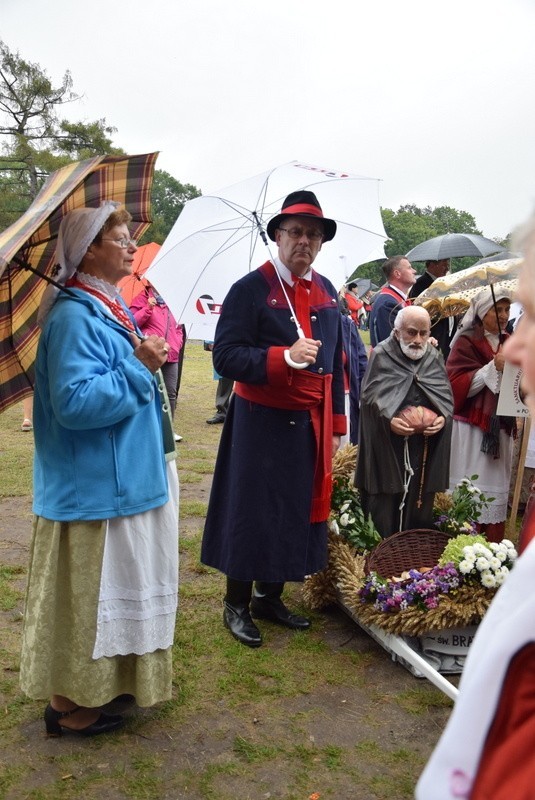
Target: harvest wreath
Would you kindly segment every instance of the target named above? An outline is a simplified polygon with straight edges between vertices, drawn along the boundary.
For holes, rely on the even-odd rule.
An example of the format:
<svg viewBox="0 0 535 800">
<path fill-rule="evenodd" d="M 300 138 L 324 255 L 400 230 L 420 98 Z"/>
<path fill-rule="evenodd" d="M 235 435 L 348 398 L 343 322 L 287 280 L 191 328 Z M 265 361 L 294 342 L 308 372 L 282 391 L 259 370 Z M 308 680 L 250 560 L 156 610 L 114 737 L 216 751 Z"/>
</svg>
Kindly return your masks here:
<svg viewBox="0 0 535 800">
<path fill-rule="evenodd" d="M 347 445 L 336 454 L 333 464 L 333 495 L 331 516 L 329 522 L 329 564 L 325 570 L 306 579 L 303 590 L 304 600 L 310 608 L 319 609 L 338 600 L 359 620 L 367 625 L 374 624 L 391 634 L 421 636 L 430 632 L 479 624 L 497 589 L 505 579 L 516 558 L 516 551 L 509 539 L 495 544 L 476 534 L 476 523 L 482 507 L 489 501 L 473 483 L 477 476 L 463 479 L 451 495 L 436 495 L 435 530 L 400 532 L 382 541 L 371 521 L 364 518 L 353 480 L 357 450 L 355 446 Z"/>
</svg>

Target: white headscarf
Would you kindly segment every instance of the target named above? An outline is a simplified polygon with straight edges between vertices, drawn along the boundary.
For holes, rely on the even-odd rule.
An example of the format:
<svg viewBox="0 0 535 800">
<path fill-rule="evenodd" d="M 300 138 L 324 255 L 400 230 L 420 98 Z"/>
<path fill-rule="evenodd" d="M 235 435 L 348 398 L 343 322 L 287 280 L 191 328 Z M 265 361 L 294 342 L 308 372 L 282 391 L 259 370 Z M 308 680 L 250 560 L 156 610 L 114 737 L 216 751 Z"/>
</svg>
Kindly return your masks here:
<svg viewBox="0 0 535 800">
<path fill-rule="evenodd" d="M 476 323 L 476 318 L 482 321 L 487 312 L 493 307 L 494 302 L 490 285 L 482 289 L 479 293 L 472 298 L 470 305 L 459 325 L 456 333 L 451 342 L 450 347 L 451 348 L 460 335 L 466 334 L 475 329 Z M 496 303 L 502 299 L 506 299 L 510 301 L 511 297 L 507 292 L 497 290 L 495 294 L 495 299 Z"/>
<path fill-rule="evenodd" d="M 55 256 L 57 273 L 53 276 L 55 281 L 63 286 L 73 275 L 93 241 L 110 215 L 121 205 L 115 201 L 105 201 L 97 208 L 91 208 L 87 207 L 75 209 L 67 214 L 61 222 L 58 236 Z M 50 310 L 55 302 L 60 291 L 56 286 L 49 284 L 44 293 L 39 307 L 37 324 L 42 327 Z"/>
</svg>

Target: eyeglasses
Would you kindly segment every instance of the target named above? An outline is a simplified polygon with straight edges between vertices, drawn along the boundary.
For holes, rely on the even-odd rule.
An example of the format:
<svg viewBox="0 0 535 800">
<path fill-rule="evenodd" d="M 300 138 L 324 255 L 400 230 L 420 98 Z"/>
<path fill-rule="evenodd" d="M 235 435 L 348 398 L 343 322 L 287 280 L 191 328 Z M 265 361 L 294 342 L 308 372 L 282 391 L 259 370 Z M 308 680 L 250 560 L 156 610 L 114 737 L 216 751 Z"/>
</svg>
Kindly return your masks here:
<svg viewBox="0 0 535 800">
<path fill-rule="evenodd" d="M 131 246 L 136 247 L 138 246 L 138 240 L 133 239 L 125 237 L 119 239 L 108 239 L 102 238 L 101 241 L 108 241 L 113 242 L 119 245 L 121 249 L 126 249 Z"/>
<path fill-rule="evenodd" d="M 324 236 L 323 232 L 316 230 L 305 230 L 301 228 L 295 227 L 296 228 L 286 229 L 281 227 L 279 230 L 286 232 L 290 238 L 295 240 L 299 239 L 304 235 L 311 241 L 320 241 Z"/>
</svg>

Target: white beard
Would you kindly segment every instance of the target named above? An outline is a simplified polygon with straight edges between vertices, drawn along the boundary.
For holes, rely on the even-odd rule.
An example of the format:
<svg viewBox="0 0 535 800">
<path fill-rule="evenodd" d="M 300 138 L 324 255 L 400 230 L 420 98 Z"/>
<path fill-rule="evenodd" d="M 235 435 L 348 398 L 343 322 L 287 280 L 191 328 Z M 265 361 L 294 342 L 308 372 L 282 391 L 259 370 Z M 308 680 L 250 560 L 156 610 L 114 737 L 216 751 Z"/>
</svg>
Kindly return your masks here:
<svg viewBox="0 0 535 800">
<path fill-rule="evenodd" d="M 420 360 L 424 355 L 427 349 L 428 343 L 426 342 L 420 349 L 416 349 L 411 345 L 403 342 L 401 338 L 398 340 L 399 344 L 402 351 L 409 359 L 414 360 Z"/>
</svg>

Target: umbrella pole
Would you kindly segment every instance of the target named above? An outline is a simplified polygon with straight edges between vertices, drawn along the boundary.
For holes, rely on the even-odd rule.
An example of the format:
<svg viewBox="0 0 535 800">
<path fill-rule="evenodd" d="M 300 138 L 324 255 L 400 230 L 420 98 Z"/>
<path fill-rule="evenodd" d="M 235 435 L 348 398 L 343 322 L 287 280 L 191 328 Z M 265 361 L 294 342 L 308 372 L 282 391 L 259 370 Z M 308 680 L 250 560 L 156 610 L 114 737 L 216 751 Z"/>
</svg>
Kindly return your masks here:
<svg viewBox="0 0 535 800">
<path fill-rule="evenodd" d="M 70 295 L 74 296 L 74 293 L 69 289 L 53 279 L 37 270 L 29 264 L 16 256 L 12 260 L 24 269 L 31 272 L 37 276 L 43 279 L 47 282 L 53 285 L 60 290 Z"/>
<path fill-rule="evenodd" d="M 499 342 L 501 346 L 504 343 L 505 339 L 505 334 L 506 333 L 502 332 L 498 313 L 496 299 L 494 290 L 494 286 L 492 282 L 489 283 L 490 286 L 493 304 L 493 307 L 495 312 L 496 318 L 499 334 Z"/>
<path fill-rule="evenodd" d="M 292 315 L 292 320 L 296 326 L 298 338 L 302 339 L 306 337 L 300 325 L 296 314 L 289 298 L 283 281 L 276 267 L 273 255 L 272 255 L 267 237 L 255 210 L 252 214 L 254 218 L 260 235 L 267 248 L 270 259 L 273 265 L 290 310 Z M 291 365 L 297 368 L 303 368 L 308 365 L 295 364 L 297 363 L 293 361 Z"/>
</svg>

